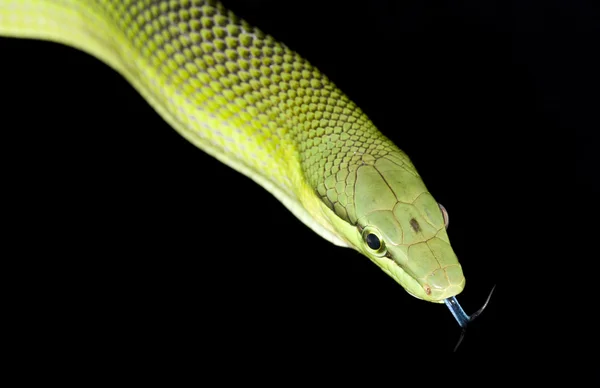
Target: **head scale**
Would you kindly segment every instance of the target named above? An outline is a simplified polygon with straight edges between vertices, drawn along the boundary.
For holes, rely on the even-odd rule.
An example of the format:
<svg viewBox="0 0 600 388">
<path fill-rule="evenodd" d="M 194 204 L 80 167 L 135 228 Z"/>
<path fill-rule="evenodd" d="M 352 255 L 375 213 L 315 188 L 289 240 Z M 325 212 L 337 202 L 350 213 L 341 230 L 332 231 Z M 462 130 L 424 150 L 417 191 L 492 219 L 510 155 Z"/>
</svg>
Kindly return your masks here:
<svg viewBox="0 0 600 388">
<path fill-rule="evenodd" d="M 413 165 L 402 152 L 393 152 L 377 158 L 366 158 L 364 162 L 350 169 L 348 174 L 342 174 L 335 186 L 343 192 L 343 202 L 337 192 L 332 197 L 330 189 L 322 201 L 336 214 L 330 220 L 337 233 L 354 248 L 369 258 L 415 297 L 432 302 L 443 303 L 444 299 L 457 295 L 464 289 L 465 281 L 461 267 L 449 241 L 445 226 L 445 212 L 428 191 Z"/>
</svg>

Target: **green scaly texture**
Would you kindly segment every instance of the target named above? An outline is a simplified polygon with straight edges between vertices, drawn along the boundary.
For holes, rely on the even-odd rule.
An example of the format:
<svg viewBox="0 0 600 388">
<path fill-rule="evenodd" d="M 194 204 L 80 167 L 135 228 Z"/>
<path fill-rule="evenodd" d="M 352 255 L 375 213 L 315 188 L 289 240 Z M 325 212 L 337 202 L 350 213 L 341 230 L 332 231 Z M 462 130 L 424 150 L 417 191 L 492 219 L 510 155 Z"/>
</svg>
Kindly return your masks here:
<svg viewBox="0 0 600 388">
<path fill-rule="evenodd" d="M 379 131 L 364 113 L 327 78 L 297 53 L 237 17 L 219 2 L 202 0 L 56 0 L 0 0 L 0 35 L 50 40 L 76 47 L 102 60 L 124 76 L 173 128 L 204 151 L 254 180 L 270 192 L 308 226 L 334 244 L 351 247 L 367 256 L 415 297 L 438 303 L 461 292 L 464 286 L 462 270 L 448 240 L 442 213 L 407 156 Z M 367 244 L 367 236 L 376 236 L 379 245 Z"/>
</svg>

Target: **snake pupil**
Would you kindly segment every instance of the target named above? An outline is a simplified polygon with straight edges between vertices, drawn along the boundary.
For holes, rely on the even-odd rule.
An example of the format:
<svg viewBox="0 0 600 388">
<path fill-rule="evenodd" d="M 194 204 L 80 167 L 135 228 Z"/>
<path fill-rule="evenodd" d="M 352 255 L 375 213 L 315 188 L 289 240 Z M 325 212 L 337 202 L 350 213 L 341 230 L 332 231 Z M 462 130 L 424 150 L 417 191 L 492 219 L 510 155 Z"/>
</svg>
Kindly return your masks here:
<svg viewBox="0 0 600 388">
<path fill-rule="evenodd" d="M 380 240 L 375 234 L 371 233 L 366 236 L 366 242 L 370 249 L 371 248 L 373 250 L 377 250 L 381 247 L 381 243 Z"/>
</svg>

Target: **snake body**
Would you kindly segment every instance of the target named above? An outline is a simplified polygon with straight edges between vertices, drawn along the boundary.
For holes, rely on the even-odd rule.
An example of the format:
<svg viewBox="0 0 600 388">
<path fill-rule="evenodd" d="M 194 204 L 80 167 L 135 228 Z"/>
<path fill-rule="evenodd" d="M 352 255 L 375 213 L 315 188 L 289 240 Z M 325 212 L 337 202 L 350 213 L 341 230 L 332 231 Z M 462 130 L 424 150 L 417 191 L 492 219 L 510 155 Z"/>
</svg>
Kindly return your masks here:
<svg viewBox="0 0 600 388">
<path fill-rule="evenodd" d="M 363 112 L 323 74 L 297 53 L 239 18 L 217 1 L 192 0 L 0 0 L 0 35 L 53 41 L 80 49 L 106 63 L 123 76 L 174 129 L 202 150 L 250 178 L 270 192 L 307 226 L 335 245 L 354 248 L 369 258 L 413 296 L 430 302 L 443 303 L 462 291 L 465 283 L 462 269 L 448 239 L 444 211 L 429 192 L 408 156 L 380 132 Z"/>
</svg>

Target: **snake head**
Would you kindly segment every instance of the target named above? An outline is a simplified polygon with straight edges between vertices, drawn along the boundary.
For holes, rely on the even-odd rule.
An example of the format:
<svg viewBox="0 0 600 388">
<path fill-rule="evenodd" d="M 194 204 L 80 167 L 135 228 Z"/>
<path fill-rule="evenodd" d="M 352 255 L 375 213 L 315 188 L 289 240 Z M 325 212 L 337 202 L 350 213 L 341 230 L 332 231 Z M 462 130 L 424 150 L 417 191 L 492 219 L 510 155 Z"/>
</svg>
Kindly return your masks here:
<svg viewBox="0 0 600 388">
<path fill-rule="evenodd" d="M 424 300 L 441 303 L 447 298 L 457 295 L 464 289 L 465 281 L 461 266 L 449 242 L 439 206 L 428 192 L 424 192 L 412 203 L 398 202 L 390 209 L 379 209 L 370 211 L 358 220 L 357 227 L 358 238 L 356 239 L 359 251 L 368 257 L 405 288 L 411 295 Z"/>
<path fill-rule="evenodd" d="M 336 210 L 336 205 L 330 208 L 339 216 L 330 219 L 338 234 L 354 248 L 369 258 L 396 281 L 410 294 L 417 298 L 432 302 L 443 303 L 445 299 L 457 295 L 464 289 L 465 281 L 461 266 L 450 244 L 446 230 L 447 214 L 428 191 L 409 159 L 400 153 L 381 157 L 368 164 L 364 163 L 356 168 L 352 180 L 351 199 L 341 212 Z"/>
</svg>

